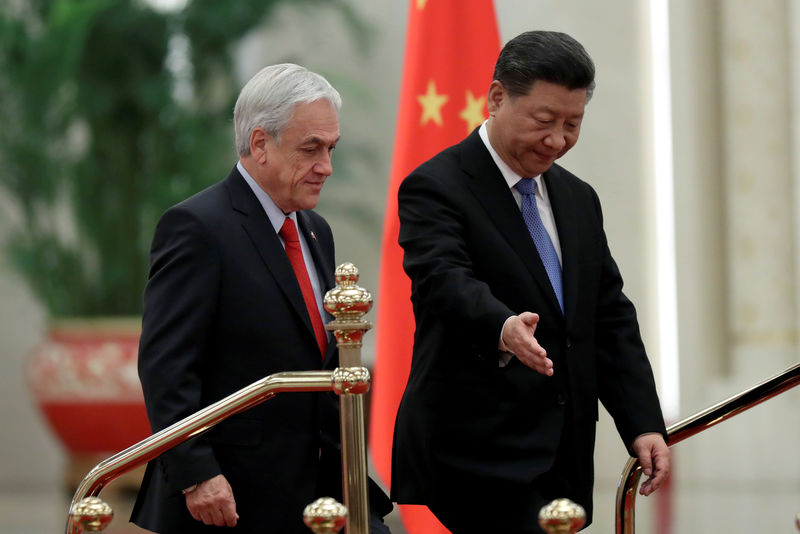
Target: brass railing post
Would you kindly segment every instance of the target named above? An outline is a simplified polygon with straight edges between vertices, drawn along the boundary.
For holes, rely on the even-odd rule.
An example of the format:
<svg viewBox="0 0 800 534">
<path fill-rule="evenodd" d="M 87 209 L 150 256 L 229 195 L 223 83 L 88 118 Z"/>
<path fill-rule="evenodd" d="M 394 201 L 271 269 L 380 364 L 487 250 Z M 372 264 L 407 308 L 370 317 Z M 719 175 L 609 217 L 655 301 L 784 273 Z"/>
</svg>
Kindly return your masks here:
<svg viewBox="0 0 800 534">
<path fill-rule="evenodd" d="M 336 318 L 325 327 L 334 332 L 339 352 L 339 377 L 334 376 L 334 382 L 346 385 L 340 391 L 343 489 L 345 505 L 348 511 L 345 527 L 346 534 L 368 534 L 369 524 L 369 511 L 367 487 L 367 462 L 364 423 L 364 393 L 368 390 L 369 372 L 361 366 L 361 351 L 363 334 L 373 326 L 362 318 L 372 308 L 372 297 L 370 293 L 356 284 L 358 280 L 358 270 L 352 263 L 345 263 L 337 267 L 335 274 L 337 286 L 326 294 L 324 300 L 325 309 Z"/>
</svg>

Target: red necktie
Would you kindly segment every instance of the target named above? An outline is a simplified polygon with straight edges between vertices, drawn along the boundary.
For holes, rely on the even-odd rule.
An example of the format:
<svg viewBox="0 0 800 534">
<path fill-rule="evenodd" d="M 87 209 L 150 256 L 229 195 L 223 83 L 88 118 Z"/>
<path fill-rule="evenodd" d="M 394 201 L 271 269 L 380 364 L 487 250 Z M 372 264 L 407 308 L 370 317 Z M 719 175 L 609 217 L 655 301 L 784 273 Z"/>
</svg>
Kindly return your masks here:
<svg viewBox="0 0 800 534">
<path fill-rule="evenodd" d="M 322 356 L 324 357 L 328 343 L 327 336 L 317 305 L 316 298 L 308 274 L 304 260 L 296 226 L 293 220 L 287 216 L 279 232 L 285 243 L 285 250 L 292 266 L 301 289 L 305 303 Z"/>
</svg>

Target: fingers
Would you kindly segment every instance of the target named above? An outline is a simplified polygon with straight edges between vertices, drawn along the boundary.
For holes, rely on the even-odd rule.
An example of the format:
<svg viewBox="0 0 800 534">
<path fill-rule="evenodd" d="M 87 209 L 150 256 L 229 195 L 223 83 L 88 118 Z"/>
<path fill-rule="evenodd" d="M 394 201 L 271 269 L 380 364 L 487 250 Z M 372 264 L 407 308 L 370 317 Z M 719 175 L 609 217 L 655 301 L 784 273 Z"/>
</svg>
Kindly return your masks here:
<svg viewBox="0 0 800 534">
<path fill-rule="evenodd" d="M 221 510 L 211 508 L 204 510 L 201 514 L 202 521 L 207 525 L 225 526 L 225 521 Z"/>
<path fill-rule="evenodd" d="M 553 363 L 550 359 L 546 357 L 546 353 L 543 354 L 539 353 L 530 353 L 522 355 L 517 354 L 517 358 L 525 364 L 525 365 L 546 376 L 551 376 L 554 374 L 553 367 Z"/>
<path fill-rule="evenodd" d="M 221 502 L 215 501 L 198 503 L 193 505 L 189 505 L 189 500 L 187 496 L 187 506 L 192 516 L 195 520 L 200 521 L 207 525 L 224 526 L 232 527 L 236 526 L 239 515 L 235 512 L 235 505 L 233 501 Z"/>
<path fill-rule="evenodd" d="M 670 451 L 660 434 L 646 434 L 639 437 L 635 440 L 632 448 L 637 455 L 644 473 L 648 478 L 640 487 L 640 494 L 647 496 L 654 492 L 667 480 L 670 470 Z"/>
<path fill-rule="evenodd" d="M 647 479 L 640 487 L 640 494 L 644 496 L 648 496 L 660 488 L 665 481 L 666 481 L 668 477 L 666 472 L 657 470 L 654 475 Z"/>
<path fill-rule="evenodd" d="M 532 329 L 532 333 L 535 332 L 536 325 L 538 324 L 539 318 L 538 314 L 530 312 L 524 312 L 518 316 L 521 321 Z"/>
<path fill-rule="evenodd" d="M 664 448 L 668 455 L 665 456 L 661 450 L 657 449 L 653 451 L 653 467 L 651 468 L 652 474 L 649 475 L 649 478 L 640 490 L 640 494 L 647 496 L 659 489 L 668 478 L 670 469 L 669 466 L 669 449 Z"/>
<path fill-rule="evenodd" d="M 207 525 L 224 526 L 232 527 L 237 525 L 238 516 L 232 490 L 229 484 L 223 475 L 218 475 L 209 480 L 199 483 L 194 491 L 186 494 L 186 504 L 190 513 L 195 520 L 200 521 Z"/>
<path fill-rule="evenodd" d="M 553 376 L 553 363 L 547 356 L 547 352 L 539 344 L 534 335 L 539 319 L 538 313 L 525 312 L 509 319 L 506 324 L 503 331 L 503 342 L 507 349 L 517 357 L 522 363 L 538 372 L 547 376 Z"/>
<path fill-rule="evenodd" d="M 232 527 L 236 526 L 239 515 L 235 513 L 232 514 L 228 511 L 213 509 L 209 509 L 202 514 L 200 521 L 207 525 L 212 525 L 222 527 L 226 526 L 228 527 Z"/>
<path fill-rule="evenodd" d="M 215 514 L 214 518 L 215 520 L 214 524 L 217 526 L 223 526 L 232 527 L 236 526 L 238 518 L 239 517 L 235 510 L 235 503 L 231 500 L 224 504 L 219 511 L 219 514 Z"/>
<path fill-rule="evenodd" d="M 538 314 L 529 312 L 525 312 L 518 316 L 523 327 L 522 335 L 524 342 L 516 355 L 521 361 L 538 372 L 547 376 L 553 376 L 553 363 L 547 356 L 547 352 L 538 342 L 534 335 L 538 324 L 539 318 Z"/>
<path fill-rule="evenodd" d="M 639 459 L 643 473 L 648 477 L 650 477 L 652 473 L 652 465 L 651 454 L 652 452 L 649 447 L 642 450 L 639 454 Z"/>
</svg>

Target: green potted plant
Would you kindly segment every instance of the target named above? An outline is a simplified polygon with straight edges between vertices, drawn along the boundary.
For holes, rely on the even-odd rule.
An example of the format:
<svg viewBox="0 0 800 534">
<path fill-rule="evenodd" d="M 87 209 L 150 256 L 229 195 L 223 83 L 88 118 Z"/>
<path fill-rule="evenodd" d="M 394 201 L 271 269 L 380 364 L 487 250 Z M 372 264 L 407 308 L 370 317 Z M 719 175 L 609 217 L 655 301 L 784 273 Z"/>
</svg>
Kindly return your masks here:
<svg viewBox="0 0 800 534">
<path fill-rule="evenodd" d="M 159 216 L 168 207 L 226 175 L 235 158 L 232 140 L 231 111 L 239 88 L 231 52 L 238 39 L 266 19 L 278 4 L 298 4 L 290 0 L 191 1 L 168 13 L 136 0 L 37 0 L 0 6 L 0 168 L 0 188 L 16 208 L 3 221 L 13 227 L 5 244 L 8 262 L 19 272 L 49 314 L 49 339 L 37 350 L 28 373 L 34 394 L 47 420 L 72 457 L 119 450 L 149 434 L 135 367 L 142 291 L 147 276 L 150 239 Z M 357 31 L 360 23 L 346 3 L 327 2 L 340 11 Z"/>
</svg>

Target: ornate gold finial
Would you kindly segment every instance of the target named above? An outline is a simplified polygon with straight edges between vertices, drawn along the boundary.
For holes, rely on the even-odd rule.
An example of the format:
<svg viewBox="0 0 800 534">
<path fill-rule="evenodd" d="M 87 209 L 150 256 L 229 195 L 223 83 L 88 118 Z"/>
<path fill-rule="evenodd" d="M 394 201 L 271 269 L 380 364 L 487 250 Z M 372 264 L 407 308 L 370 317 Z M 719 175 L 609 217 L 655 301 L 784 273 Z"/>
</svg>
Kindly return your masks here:
<svg viewBox="0 0 800 534">
<path fill-rule="evenodd" d="M 368 369 L 363 367 L 349 367 L 345 368 L 339 368 L 335 369 L 332 376 L 333 388 L 337 394 L 361 394 L 366 393 L 370 390 L 371 377 Z"/>
<path fill-rule="evenodd" d="M 337 339 L 338 346 L 361 347 L 363 335 L 372 325 L 361 318 L 372 308 L 372 296 L 370 292 L 356 284 L 359 277 L 357 268 L 351 263 L 345 263 L 338 266 L 335 272 L 335 277 L 337 284 L 335 288 L 327 292 L 324 298 L 324 308 L 334 316 L 335 320 L 329 323 L 326 328 L 333 331 Z"/>
<path fill-rule="evenodd" d="M 539 517 L 539 525 L 550 534 L 573 534 L 585 524 L 586 516 L 584 508 L 570 500 L 562 498 L 554 500 L 540 510 Z"/>
<path fill-rule="evenodd" d="M 304 518 L 304 522 L 314 533 L 321 534 L 331 534 L 338 533 L 345 525 L 347 514 L 347 508 L 334 499 L 329 497 L 323 497 L 306 506 L 303 514 Z"/>
<path fill-rule="evenodd" d="M 325 309 L 338 319 L 358 319 L 370 310 L 372 306 L 372 297 L 370 292 L 356 284 L 359 278 L 358 269 L 351 263 L 344 263 L 337 267 L 335 275 L 337 286 L 326 294 L 324 300 Z"/>
<path fill-rule="evenodd" d="M 113 518 L 113 510 L 109 505 L 97 497 L 86 497 L 74 505 L 70 512 L 70 516 L 74 525 L 80 525 L 83 532 L 101 532 L 106 528 Z"/>
</svg>

